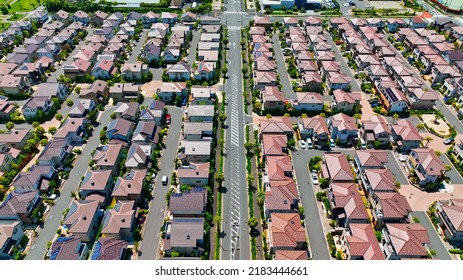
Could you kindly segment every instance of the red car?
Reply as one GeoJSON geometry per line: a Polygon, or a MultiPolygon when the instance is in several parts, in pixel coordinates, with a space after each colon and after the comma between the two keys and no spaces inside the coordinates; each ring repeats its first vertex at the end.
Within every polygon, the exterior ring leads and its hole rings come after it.
{"type": "Polygon", "coordinates": [[[167,114],[166,117],[166,124],[169,124],[167,125],[171,124],[171,118],[170,114],[167,114]]]}
{"type": "Polygon", "coordinates": [[[335,43],[337,44],[335,45],[341,45],[345,43],[341,40],[337,40],[335,43]]]}

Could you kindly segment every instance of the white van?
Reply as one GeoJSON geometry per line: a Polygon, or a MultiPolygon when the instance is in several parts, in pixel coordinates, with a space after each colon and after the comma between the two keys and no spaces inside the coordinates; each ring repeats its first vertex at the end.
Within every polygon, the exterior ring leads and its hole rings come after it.
{"type": "Polygon", "coordinates": [[[167,185],[168,181],[168,176],[163,176],[162,179],[161,183],[162,181],[162,185],[165,185],[163,186],[167,185]]]}
{"type": "Polygon", "coordinates": [[[362,149],[366,149],[366,143],[364,139],[362,138],[360,138],[361,148],[362,149]]]}
{"type": "Polygon", "coordinates": [[[307,148],[310,149],[314,148],[313,147],[313,144],[312,139],[308,138],[306,140],[307,144],[307,148]]]}

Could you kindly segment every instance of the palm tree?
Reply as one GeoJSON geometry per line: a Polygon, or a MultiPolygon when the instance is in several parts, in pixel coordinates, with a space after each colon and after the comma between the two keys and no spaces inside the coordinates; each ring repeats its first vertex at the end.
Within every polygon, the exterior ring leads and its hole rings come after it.
{"type": "Polygon", "coordinates": [[[418,123],[420,124],[416,125],[416,127],[418,131],[423,130],[425,129],[425,125],[422,123],[418,123]]]}
{"type": "Polygon", "coordinates": [[[438,124],[439,119],[441,119],[441,116],[437,114],[435,114],[434,123],[437,124],[438,124]]]}
{"type": "Polygon", "coordinates": [[[451,166],[447,164],[446,166],[445,164],[445,168],[444,175],[453,168],[451,166]]]}
{"type": "Polygon", "coordinates": [[[433,137],[428,136],[424,138],[423,141],[426,141],[425,147],[428,147],[428,144],[435,139],[431,138],[433,137]]]}
{"type": "Polygon", "coordinates": [[[396,112],[393,116],[393,118],[395,122],[396,125],[397,123],[398,118],[399,120],[399,116],[396,112]]]}
{"type": "Polygon", "coordinates": [[[261,190],[259,190],[259,192],[257,194],[257,202],[260,207],[262,207],[264,204],[266,196],[265,197],[265,192],[261,190]]]}

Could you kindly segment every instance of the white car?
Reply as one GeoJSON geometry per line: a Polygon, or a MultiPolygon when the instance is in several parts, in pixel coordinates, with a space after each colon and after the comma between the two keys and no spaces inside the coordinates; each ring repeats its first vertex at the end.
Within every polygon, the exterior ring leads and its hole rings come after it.
{"type": "Polygon", "coordinates": [[[307,146],[305,141],[303,140],[299,140],[299,145],[301,149],[306,149],[307,146]]]}
{"type": "Polygon", "coordinates": [[[350,7],[349,3],[344,3],[343,6],[346,7],[350,7]]]}
{"type": "Polygon", "coordinates": [[[406,162],[408,160],[409,156],[407,155],[402,155],[399,157],[399,161],[402,162],[406,162]]]}
{"type": "Polygon", "coordinates": [[[313,185],[318,185],[319,183],[317,174],[314,172],[311,173],[311,178],[313,185]]]}

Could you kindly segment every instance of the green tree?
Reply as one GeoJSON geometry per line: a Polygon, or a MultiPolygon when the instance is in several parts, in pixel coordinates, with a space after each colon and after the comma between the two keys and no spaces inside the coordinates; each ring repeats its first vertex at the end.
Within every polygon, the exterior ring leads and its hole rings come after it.
{"type": "Polygon", "coordinates": [[[72,107],[74,104],[73,100],[67,100],[66,104],[68,105],[66,106],[72,107]]]}
{"type": "Polygon", "coordinates": [[[56,134],[57,128],[53,126],[51,127],[49,127],[48,132],[49,134],[53,135],[55,132],[56,134]]]}
{"type": "Polygon", "coordinates": [[[248,221],[247,224],[251,229],[252,230],[253,230],[257,227],[258,223],[258,221],[255,217],[251,217],[248,221]]]}
{"type": "Polygon", "coordinates": [[[224,124],[227,118],[226,114],[222,113],[219,115],[219,120],[220,120],[222,124],[224,124]]]}
{"type": "Polygon", "coordinates": [[[36,121],[35,120],[32,124],[33,128],[36,128],[40,126],[40,123],[36,121]]]}
{"type": "Polygon", "coordinates": [[[11,122],[7,122],[6,125],[7,130],[10,131],[15,127],[15,124],[14,123],[10,121],[11,122]]]}
{"type": "Polygon", "coordinates": [[[223,183],[224,179],[224,175],[221,173],[217,173],[214,177],[215,181],[220,185],[223,183]]]}
{"type": "Polygon", "coordinates": [[[394,123],[397,124],[397,120],[399,119],[399,115],[396,113],[393,115],[394,123]]]}
{"type": "Polygon", "coordinates": [[[426,141],[425,147],[428,147],[429,143],[434,140],[432,137],[428,136],[424,138],[423,141],[426,141]]]}
{"type": "Polygon", "coordinates": [[[264,205],[266,196],[265,192],[261,190],[259,190],[259,192],[257,194],[257,202],[260,207],[262,207],[264,205]]]}
{"type": "Polygon", "coordinates": [[[55,118],[59,121],[61,121],[63,118],[64,117],[60,114],[58,112],[55,116],[55,118]]]}
{"type": "Polygon", "coordinates": [[[39,142],[41,146],[46,146],[48,144],[48,140],[47,139],[43,139],[39,142]]]}

